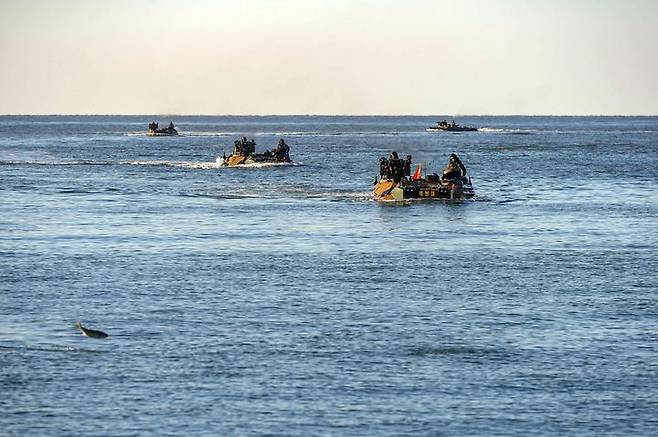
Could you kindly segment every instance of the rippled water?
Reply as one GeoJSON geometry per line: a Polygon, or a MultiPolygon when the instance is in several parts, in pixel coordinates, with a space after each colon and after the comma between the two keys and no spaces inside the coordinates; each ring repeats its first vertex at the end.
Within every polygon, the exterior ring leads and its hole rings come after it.
{"type": "Polygon", "coordinates": [[[173,117],[181,137],[146,137],[143,133],[152,116],[0,117],[0,425],[5,435],[263,434],[310,435],[655,435],[658,431],[658,277],[658,117],[468,117],[456,121],[481,127],[478,133],[425,133],[435,117],[173,117]],[[396,151],[439,171],[454,150],[471,171],[477,195],[474,201],[378,204],[369,199],[380,156],[396,151]],[[288,142],[295,165],[254,168],[219,168],[217,159],[243,134],[258,141],[257,150],[273,147],[281,136],[288,142]],[[102,341],[82,337],[72,326],[78,320],[111,335],[102,341]]]}

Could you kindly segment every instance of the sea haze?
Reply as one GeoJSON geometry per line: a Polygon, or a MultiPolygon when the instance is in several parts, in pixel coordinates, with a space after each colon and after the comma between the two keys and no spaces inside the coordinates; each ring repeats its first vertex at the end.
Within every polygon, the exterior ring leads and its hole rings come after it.
{"type": "Polygon", "coordinates": [[[0,427],[4,435],[133,435],[137,434],[236,435],[655,435],[658,431],[658,277],[658,117],[463,117],[455,121],[481,128],[477,133],[426,133],[425,128],[446,117],[392,117],[0,116],[0,427]],[[369,199],[380,159],[394,150],[439,173],[451,152],[456,152],[470,172],[477,195],[472,201],[379,204],[369,199]],[[257,150],[272,149],[280,137],[286,139],[294,165],[251,168],[220,168],[218,159],[243,135],[256,140],[257,150]],[[152,119],[165,126],[172,119],[182,134],[177,137],[147,137],[144,130],[152,119]],[[73,327],[76,321],[111,335],[103,341],[84,337],[73,327]]]}

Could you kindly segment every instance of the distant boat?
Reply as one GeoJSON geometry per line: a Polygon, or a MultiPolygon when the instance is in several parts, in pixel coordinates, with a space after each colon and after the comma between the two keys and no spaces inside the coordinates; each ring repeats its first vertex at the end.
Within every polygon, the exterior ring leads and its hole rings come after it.
{"type": "Polygon", "coordinates": [[[439,132],[441,131],[456,132],[477,131],[478,129],[474,127],[470,126],[462,126],[455,123],[454,120],[450,124],[445,120],[441,121],[437,121],[436,125],[426,129],[427,132],[439,132]]]}
{"type": "Polygon", "coordinates": [[[152,122],[148,124],[148,129],[147,136],[173,136],[178,135],[178,130],[174,127],[173,122],[170,122],[169,127],[160,129],[157,122],[152,122]]]}

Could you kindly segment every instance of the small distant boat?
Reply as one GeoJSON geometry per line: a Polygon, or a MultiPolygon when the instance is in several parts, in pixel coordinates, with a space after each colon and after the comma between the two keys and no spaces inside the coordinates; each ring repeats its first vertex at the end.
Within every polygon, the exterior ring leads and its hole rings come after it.
{"type": "Polygon", "coordinates": [[[451,154],[448,164],[441,175],[434,174],[423,177],[421,166],[417,166],[416,171],[411,176],[411,155],[407,156],[405,160],[398,158],[397,152],[393,152],[388,159],[384,157],[380,159],[380,180],[375,180],[373,191],[373,199],[379,201],[403,201],[421,199],[468,199],[475,195],[471,181],[464,166],[455,154],[451,154]]]}
{"type": "Polygon", "coordinates": [[[441,121],[437,121],[436,125],[426,129],[427,132],[442,132],[440,131],[456,132],[477,131],[478,129],[474,127],[470,126],[463,126],[456,124],[454,120],[450,124],[445,120],[441,121]]]}
{"type": "Polygon", "coordinates": [[[147,136],[174,136],[178,135],[178,131],[174,126],[173,122],[170,122],[169,126],[165,128],[159,128],[157,122],[152,122],[148,124],[148,129],[147,136]]]}
{"type": "Polygon", "coordinates": [[[256,144],[253,139],[249,141],[244,136],[241,139],[234,142],[234,148],[232,153],[228,156],[224,156],[221,166],[226,167],[231,167],[243,165],[264,164],[291,163],[292,161],[289,156],[289,147],[282,138],[279,141],[277,147],[272,150],[267,150],[262,153],[256,153],[255,148],[256,144]]]}

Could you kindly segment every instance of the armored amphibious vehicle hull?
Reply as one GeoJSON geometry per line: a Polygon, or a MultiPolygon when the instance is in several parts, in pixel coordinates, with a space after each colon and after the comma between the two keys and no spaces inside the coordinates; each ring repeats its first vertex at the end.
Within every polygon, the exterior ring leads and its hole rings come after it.
{"type": "Polygon", "coordinates": [[[419,180],[403,180],[399,182],[386,178],[378,181],[375,185],[373,191],[373,199],[379,201],[400,201],[430,199],[435,199],[452,200],[472,198],[475,194],[470,181],[455,182],[419,180]]]}
{"type": "Polygon", "coordinates": [[[178,131],[174,129],[173,131],[169,131],[165,129],[161,130],[150,130],[147,132],[147,136],[176,136],[178,135],[178,131]]]}
{"type": "Polygon", "coordinates": [[[250,155],[231,155],[224,159],[221,166],[226,167],[245,166],[257,164],[277,164],[289,163],[293,162],[289,159],[278,159],[273,156],[269,156],[262,154],[252,154],[250,155]]]}
{"type": "Polygon", "coordinates": [[[426,129],[427,132],[439,132],[443,131],[452,132],[462,132],[477,131],[478,129],[474,127],[464,126],[434,126],[436,127],[431,127],[426,129]]]}

